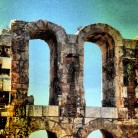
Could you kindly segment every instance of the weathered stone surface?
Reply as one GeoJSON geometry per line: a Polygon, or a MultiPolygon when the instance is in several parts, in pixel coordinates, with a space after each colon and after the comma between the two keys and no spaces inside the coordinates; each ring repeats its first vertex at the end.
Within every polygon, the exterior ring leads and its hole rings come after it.
{"type": "Polygon", "coordinates": [[[4,79],[3,82],[3,91],[11,91],[11,80],[8,80],[4,79]]]}
{"type": "Polygon", "coordinates": [[[77,35],[67,35],[68,38],[68,42],[71,43],[76,43],[77,37],[77,35]]]}
{"type": "Polygon", "coordinates": [[[9,46],[13,45],[12,44],[12,36],[10,35],[0,35],[0,45],[9,46]]]}
{"type": "Polygon", "coordinates": [[[126,108],[119,108],[117,109],[118,111],[118,118],[121,118],[128,119],[128,109],[126,108]]]}
{"type": "Polygon", "coordinates": [[[7,75],[0,75],[0,90],[3,91],[11,91],[11,81],[9,76],[7,75]]]}
{"type": "Polygon", "coordinates": [[[96,117],[97,118],[101,118],[101,109],[98,107],[86,107],[85,116],[86,117],[91,118],[95,118],[96,117]]]}
{"type": "Polygon", "coordinates": [[[11,58],[1,57],[0,58],[0,64],[2,64],[1,68],[4,69],[11,69],[11,58]]]}
{"type": "Polygon", "coordinates": [[[42,116],[47,117],[51,116],[49,117],[55,116],[53,117],[59,116],[59,107],[57,106],[45,106],[31,105],[27,105],[26,108],[26,115],[28,116],[37,117],[42,116]]]}
{"type": "Polygon", "coordinates": [[[137,99],[138,97],[138,85],[135,89],[136,97],[137,99]]]}
{"type": "Polygon", "coordinates": [[[123,39],[120,33],[114,28],[106,24],[93,24],[79,28],[77,33],[75,35],[71,34],[66,34],[65,30],[61,26],[45,20],[40,20],[32,22],[27,22],[16,20],[11,22],[9,30],[8,29],[0,35],[0,137],[2,136],[12,138],[24,138],[29,136],[34,131],[42,129],[48,131],[48,137],[85,138],[93,131],[97,129],[101,130],[105,137],[112,137],[123,138],[137,136],[136,131],[137,133],[138,123],[137,119],[138,117],[138,69],[137,57],[138,51],[138,40],[129,40],[123,39]],[[50,49],[50,82],[49,105],[47,106],[34,105],[34,100],[33,96],[28,96],[29,78],[29,39],[41,39],[47,42],[50,49]],[[102,102],[102,107],[86,107],[85,98],[85,90],[83,86],[84,70],[84,43],[88,41],[96,44],[100,47],[102,54],[102,93],[103,97],[102,102]]]}
{"type": "Polygon", "coordinates": [[[57,106],[46,106],[48,107],[44,106],[42,108],[43,113],[42,111],[42,115],[45,116],[52,116],[56,117],[57,116],[58,118],[59,114],[59,107],[57,106]]]}
{"type": "Polygon", "coordinates": [[[135,111],[136,115],[135,115],[138,119],[138,108],[135,108],[135,111]]]}
{"type": "Polygon", "coordinates": [[[37,104],[37,106],[29,105],[27,106],[26,107],[26,116],[33,116],[31,117],[35,116],[34,117],[42,116],[42,106],[38,106],[37,104]]]}
{"type": "Polygon", "coordinates": [[[105,108],[107,107],[103,107],[102,109],[101,107],[101,118],[118,118],[117,112],[117,108],[113,108],[109,107],[105,108]]]}
{"type": "Polygon", "coordinates": [[[8,112],[1,112],[0,116],[5,117],[9,117],[10,115],[10,113],[8,112]]]}
{"type": "Polygon", "coordinates": [[[104,108],[98,107],[86,107],[86,110],[85,117],[92,118],[118,118],[117,112],[117,108],[112,108],[106,107],[108,108],[102,107],[104,108]]]}

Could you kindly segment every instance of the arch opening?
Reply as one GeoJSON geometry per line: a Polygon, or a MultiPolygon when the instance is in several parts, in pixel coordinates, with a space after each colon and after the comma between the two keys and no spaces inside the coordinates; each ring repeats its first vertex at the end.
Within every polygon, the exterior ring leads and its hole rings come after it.
{"type": "Polygon", "coordinates": [[[47,138],[48,136],[46,130],[38,130],[40,131],[36,131],[30,134],[29,138],[47,138]]]}
{"type": "Polygon", "coordinates": [[[96,130],[92,132],[88,135],[88,137],[86,138],[103,138],[103,136],[101,132],[99,131],[101,130],[96,130]]]}
{"type": "Polygon", "coordinates": [[[86,106],[93,106],[100,107],[102,106],[101,101],[101,94],[102,80],[101,82],[102,76],[101,77],[102,69],[102,58],[100,49],[97,45],[86,42],[85,41],[84,48],[84,78],[84,82],[85,96],[87,100],[86,101],[86,106]]]}
{"type": "MultiPolygon", "coordinates": [[[[40,88],[39,92],[40,91],[42,91],[41,89],[42,85],[44,86],[44,89],[49,89],[49,96],[48,95],[48,94],[44,96],[45,95],[40,96],[43,98],[49,97],[49,98],[47,101],[46,100],[47,104],[49,99],[49,106],[50,105],[57,105],[58,103],[58,102],[57,98],[60,92],[60,90],[58,86],[58,77],[57,73],[58,68],[57,64],[58,56],[58,50],[56,37],[54,33],[52,31],[48,30],[41,30],[41,29],[34,32],[30,35],[31,41],[37,41],[33,39],[40,39],[45,41],[46,42],[47,42],[50,52],[49,53],[51,54],[48,54],[47,50],[39,48],[34,50],[34,48],[32,45],[33,49],[34,53],[35,53],[35,57],[33,59],[37,60],[37,62],[36,63],[32,62],[32,64],[36,64],[33,66],[37,66],[39,65],[43,71],[47,69],[49,69],[50,70],[46,71],[48,75],[46,76],[48,77],[43,80],[42,78],[45,76],[45,73],[42,73],[40,69],[37,73],[37,75],[39,71],[40,77],[39,75],[40,81],[36,82],[36,85],[38,83],[42,83],[36,90],[40,88]],[[40,53],[40,59],[38,60],[37,57],[39,51],[40,53]],[[45,82],[46,85],[45,85],[42,84],[45,82]],[[41,66],[44,64],[44,67],[41,66]],[[51,60],[46,60],[49,59],[51,60]],[[41,61],[42,59],[42,63],[41,61]],[[46,58],[43,58],[44,57],[46,58]]],[[[43,43],[40,44],[40,40],[38,44],[39,45],[40,45],[43,43]]],[[[41,99],[38,101],[42,101],[41,99]]],[[[34,87],[35,85],[35,84],[33,85],[34,87]]],[[[37,92],[36,92],[37,94],[39,93],[37,92]]],[[[30,77],[31,79],[31,76],[30,77]]]]}
{"type": "Polygon", "coordinates": [[[57,138],[56,134],[50,131],[44,130],[37,130],[39,131],[32,132],[29,137],[30,138],[57,138]]]}
{"type": "Polygon", "coordinates": [[[103,138],[114,138],[113,134],[106,130],[102,129],[100,130],[103,136],[103,138]]]}
{"type": "Polygon", "coordinates": [[[50,62],[50,52],[49,48],[45,42],[41,40],[30,40],[30,44],[29,49],[30,53],[29,62],[29,79],[30,77],[29,84],[29,95],[33,95],[34,97],[34,104],[37,105],[48,105],[49,99],[48,100],[49,94],[49,82],[50,62]]]}
{"type": "Polygon", "coordinates": [[[102,129],[97,129],[99,130],[96,130],[90,133],[87,138],[114,138],[113,134],[106,130],[102,129]]]}
{"type": "MultiPolygon", "coordinates": [[[[114,107],[116,106],[115,101],[115,69],[115,48],[113,38],[108,34],[104,32],[97,32],[99,33],[94,33],[88,36],[87,37],[85,41],[86,42],[90,42],[94,43],[99,46],[100,50],[101,48],[102,60],[102,80],[101,78],[102,86],[102,106],[105,107],[114,107]]],[[[97,72],[98,71],[95,71],[95,75],[97,72]]]]}

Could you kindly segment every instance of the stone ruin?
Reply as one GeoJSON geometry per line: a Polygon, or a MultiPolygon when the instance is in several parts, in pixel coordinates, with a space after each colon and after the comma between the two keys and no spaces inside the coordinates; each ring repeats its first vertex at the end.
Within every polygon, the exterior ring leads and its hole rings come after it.
{"type": "Polygon", "coordinates": [[[2,30],[0,37],[0,138],[28,138],[31,133],[40,130],[46,130],[49,138],[86,138],[93,131],[99,129],[103,135],[104,138],[138,138],[138,40],[126,39],[122,38],[120,32],[107,24],[98,23],[79,28],[78,32],[75,34],[67,34],[65,30],[61,26],[45,20],[40,20],[32,22],[28,22],[17,20],[10,22],[10,28],[2,30]],[[34,101],[33,96],[28,96],[29,78],[29,40],[33,39],[39,39],[43,40],[48,44],[50,51],[50,70],[49,105],[47,106],[33,105],[34,101]],[[85,104],[85,91],[83,85],[84,45],[85,42],[91,42],[97,44],[100,48],[102,52],[102,93],[103,97],[102,102],[102,107],[87,107],[85,104]]]}

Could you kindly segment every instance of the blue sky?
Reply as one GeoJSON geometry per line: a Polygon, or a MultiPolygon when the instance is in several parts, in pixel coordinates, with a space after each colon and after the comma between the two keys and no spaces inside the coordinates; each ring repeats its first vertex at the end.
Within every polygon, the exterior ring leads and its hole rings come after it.
{"type": "MultiPolygon", "coordinates": [[[[138,26],[137,28],[138,20],[138,10],[137,6],[138,4],[138,0],[93,0],[15,0],[0,0],[0,29],[8,27],[10,20],[16,19],[21,20],[28,21],[32,21],[41,19],[50,21],[60,25],[65,28],[66,32],[70,34],[74,34],[79,26],[84,26],[89,24],[100,23],[106,23],[119,30],[124,38],[133,38],[138,35],[138,26]]],[[[42,104],[46,105],[48,102],[48,96],[49,74],[49,49],[46,43],[42,41],[38,40],[30,40],[30,81],[29,94],[33,94],[36,98],[35,99],[35,104],[42,104]]],[[[85,93],[87,105],[92,106],[100,106],[101,90],[100,84],[101,80],[101,53],[99,47],[91,43],[85,43],[85,52],[84,81],[85,93]]],[[[96,133],[96,138],[100,138],[100,134],[96,133]]],[[[30,138],[38,138],[39,136],[35,135],[30,138]]],[[[44,133],[43,135],[41,131],[41,138],[44,138],[44,133]]],[[[93,138],[90,135],[89,138],[93,138]]]]}

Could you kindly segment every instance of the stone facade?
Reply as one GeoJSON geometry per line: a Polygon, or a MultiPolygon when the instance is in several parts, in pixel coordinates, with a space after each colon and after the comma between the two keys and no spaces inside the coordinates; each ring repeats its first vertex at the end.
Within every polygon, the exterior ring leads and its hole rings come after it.
{"type": "Polygon", "coordinates": [[[0,138],[27,138],[33,132],[40,130],[46,130],[49,138],[85,138],[94,130],[99,129],[102,133],[104,138],[138,138],[138,40],[130,40],[122,38],[121,34],[114,28],[106,24],[94,24],[79,28],[78,32],[75,34],[67,34],[65,30],[60,26],[45,20],[41,20],[30,22],[15,20],[10,23],[10,28],[3,30],[0,36],[0,138]],[[50,51],[50,83],[49,106],[41,106],[33,105],[34,101],[33,96],[28,96],[29,78],[29,40],[33,39],[39,39],[43,40],[48,44],[50,51]],[[101,108],[95,107],[86,107],[85,102],[85,91],[83,85],[84,46],[84,42],[91,42],[97,44],[100,48],[102,52],[102,94],[103,96],[101,108]]]}

